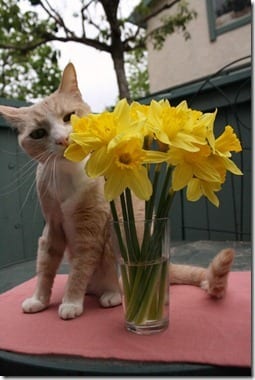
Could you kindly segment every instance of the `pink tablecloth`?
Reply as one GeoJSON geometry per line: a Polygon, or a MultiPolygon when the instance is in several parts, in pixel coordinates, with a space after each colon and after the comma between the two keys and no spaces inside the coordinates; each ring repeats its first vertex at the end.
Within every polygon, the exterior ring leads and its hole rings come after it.
{"type": "Polygon", "coordinates": [[[52,303],[48,309],[38,314],[24,314],[21,310],[21,304],[24,299],[32,294],[35,284],[34,278],[16,287],[0,296],[0,349],[14,352],[30,354],[62,354],[82,356],[88,358],[107,358],[163,362],[179,362],[202,363],[220,365],[251,366],[251,272],[231,272],[229,278],[229,285],[226,297],[220,301],[209,298],[200,288],[179,285],[171,286],[170,293],[170,326],[166,332],[149,336],[139,336],[126,331],[123,326],[123,315],[121,306],[109,309],[100,308],[97,299],[91,296],[86,297],[85,313],[80,317],[74,320],[64,321],[58,318],[57,310],[63,294],[64,285],[66,281],[66,275],[58,275],[55,281],[53,290],[52,303]]]}

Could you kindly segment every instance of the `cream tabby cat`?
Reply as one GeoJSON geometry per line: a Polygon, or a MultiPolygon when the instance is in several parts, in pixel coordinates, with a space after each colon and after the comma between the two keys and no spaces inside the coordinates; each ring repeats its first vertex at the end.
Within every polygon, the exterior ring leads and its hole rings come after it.
{"type": "MultiPolygon", "coordinates": [[[[0,106],[0,112],[18,132],[18,140],[20,145],[26,153],[38,162],[36,181],[39,199],[46,224],[38,243],[37,262],[37,284],[34,294],[22,303],[23,312],[30,313],[38,312],[48,307],[55,275],[66,250],[70,260],[70,270],[62,302],[59,308],[59,316],[63,319],[75,318],[83,313],[85,292],[91,292],[98,295],[100,304],[104,307],[110,307],[121,303],[118,280],[116,275],[114,258],[112,253],[108,228],[110,217],[109,204],[103,199],[103,179],[91,179],[86,176],[84,170],[84,162],[74,163],[63,158],[63,153],[68,144],[69,135],[71,131],[70,116],[74,113],[79,116],[86,114],[90,111],[89,106],[83,102],[77,83],[76,73],[73,65],[69,63],[63,73],[61,83],[57,91],[39,103],[28,107],[18,108],[0,106]]],[[[207,269],[182,265],[171,264],[169,268],[171,283],[179,283],[200,286],[213,296],[222,297],[226,291],[227,278],[234,256],[233,250],[227,249],[220,252],[207,269]]],[[[142,208],[137,205],[136,212],[142,212],[142,208]]]]}

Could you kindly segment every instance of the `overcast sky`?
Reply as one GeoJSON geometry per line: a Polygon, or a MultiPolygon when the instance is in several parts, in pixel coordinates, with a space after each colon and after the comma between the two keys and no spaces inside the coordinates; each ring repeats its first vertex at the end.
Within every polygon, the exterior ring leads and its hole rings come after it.
{"type": "MultiPolygon", "coordinates": [[[[59,64],[62,70],[68,62],[72,62],[75,66],[77,72],[79,87],[84,99],[91,107],[93,112],[102,112],[106,106],[110,106],[115,104],[118,96],[118,91],[116,78],[112,60],[110,54],[96,50],[96,49],[75,43],[68,42],[70,43],[53,43],[61,52],[61,56],[59,64]]],[[[134,6],[138,4],[141,0],[124,0],[121,2],[122,6],[122,14],[125,16],[129,15],[134,6]]],[[[68,10],[68,4],[65,0],[62,4],[67,12],[68,10]]]]}

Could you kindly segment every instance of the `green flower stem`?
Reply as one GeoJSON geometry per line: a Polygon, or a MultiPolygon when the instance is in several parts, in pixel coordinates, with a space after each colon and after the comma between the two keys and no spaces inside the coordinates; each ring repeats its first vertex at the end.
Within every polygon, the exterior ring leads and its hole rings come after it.
{"type": "Polygon", "coordinates": [[[122,212],[123,220],[126,222],[128,219],[128,214],[126,205],[124,193],[123,192],[120,196],[121,204],[122,212]]]}
{"type": "Polygon", "coordinates": [[[166,206],[166,201],[168,197],[172,171],[172,167],[170,166],[168,166],[165,173],[164,182],[162,186],[162,189],[159,198],[159,202],[156,214],[158,218],[159,217],[167,216],[169,211],[166,206]],[[166,212],[167,210],[167,214],[166,212]]]}
{"type": "Polygon", "coordinates": [[[133,283],[129,281],[129,273],[127,273],[127,267],[125,264],[121,264],[120,267],[122,282],[123,292],[125,295],[127,303],[129,303],[131,295],[132,290],[130,286],[130,282],[131,284],[133,283]]]}
{"type": "Polygon", "coordinates": [[[166,259],[165,262],[154,263],[150,265],[142,266],[138,267],[136,280],[134,284],[130,285],[131,293],[126,306],[126,319],[130,322],[137,324],[141,324],[146,320],[153,320],[162,318],[165,296],[165,292],[161,293],[159,292],[165,289],[166,276],[162,276],[163,269],[162,266],[166,266],[166,259]]]}
{"type": "MultiPolygon", "coordinates": [[[[110,202],[110,206],[113,218],[114,223],[114,227],[117,237],[119,246],[121,253],[122,258],[123,256],[124,261],[127,261],[128,256],[126,250],[126,248],[123,242],[123,240],[121,234],[121,229],[120,229],[118,216],[116,208],[115,203],[116,202],[112,201],[110,202]]],[[[126,274],[124,271],[121,273],[122,277],[122,282],[124,287],[125,285],[125,295],[126,293],[128,298],[130,291],[128,284],[128,279],[126,274]]]]}
{"type": "Polygon", "coordinates": [[[132,243],[133,249],[135,253],[134,256],[136,257],[136,261],[139,259],[140,255],[140,248],[137,236],[137,234],[133,206],[131,193],[129,188],[128,187],[125,191],[126,201],[128,213],[129,229],[132,243]]]}
{"type": "Polygon", "coordinates": [[[137,266],[139,267],[130,267],[128,268],[129,272],[129,277],[130,281],[129,286],[131,290],[129,297],[129,300],[127,300],[126,305],[126,319],[130,321],[134,320],[136,316],[140,306],[143,301],[144,291],[145,270],[147,269],[142,266],[137,266]],[[133,276],[134,272],[135,270],[135,276],[133,276]]]}
{"type": "MultiPolygon", "coordinates": [[[[151,319],[152,317],[150,315],[149,311],[153,302],[155,298],[155,292],[157,284],[160,279],[158,277],[160,268],[159,264],[155,265],[155,267],[151,268],[151,270],[145,272],[147,276],[146,287],[144,285],[144,292],[142,302],[138,305],[139,309],[135,316],[133,320],[136,324],[140,324],[147,320],[151,319]]],[[[158,313],[156,311],[154,308],[153,313],[154,315],[158,313]]]]}
{"type": "Polygon", "coordinates": [[[167,291],[169,286],[169,282],[167,281],[168,277],[169,265],[167,258],[162,264],[159,289],[158,296],[159,294],[158,301],[157,309],[159,315],[163,315],[164,308],[166,300],[165,301],[165,297],[166,291],[167,291]]]}
{"type": "Polygon", "coordinates": [[[125,246],[122,239],[120,225],[119,227],[119,222],[117,213],[115,203],[114,201],[111,201],[110,204],[112,214],[114,223],[114,227],[117,237],[121,253],[121,254],[125,261],[128,257],[125,246]]]}
{"type": "Polygon", "coordinates": [[[147,201],[146,202],[145,215],[145,219],[151,219],[153,215],[154,206],[158,183],[160,174],[160,170],[161,166],[160,164],[157,164],[155,168],[155,171],[153,181],[153,189],[152,194],[149,200],[147,201]]]}
{"type": "Polygon", "coordinates": [[[136,260],[136,253],[133,248],[132,241],[132,237],[131,232],[129,227],[129,223],[127,207],[125,197],[126,196],[122,193],[120,196],[121,202],[122,212],[123,218],[123,222],[126,238],[127,247],[129,255],[126,260],[130,260],[132,262],[136,260]]]}
{"type": "Polygon", "coordinates": [[[155,261],[161,258],[162,254],[162,241],[164,236],[165,230],[166,225],[164,220],[162,219],[158,219],[156,223],[153,226],[154,229],[152,233],[151,228],[152,221],[148,222],[148,224],[150,228],[145,231],[146,232],[146,236],[144,236],[144,241],[146,241],[146,245],[144,245],[144,249],[141,253],[141,255],[142,259],[151,262],[151,261],[155,261]]]}
{"type": "Polygon", "coordinates": [[[155,170],[153,181],[153,191],[150,199],[146,202],[145,211],[145,219],[144,232],[141,251],[141,257],[145,259],[146,258],[146,254],[149,248],[150,240],[149,238],[150,236],[151,223],[149,223],[149,220],[151,220],[153,216],[153,212],[154,208],[155,198],[157,191],[158,182],[160,174],[160,164],[156,165],[155,170]]]}
{"type": "MultiPolygon", "coordinates": [[[[160,221],[154,225],[153,218],[159,219],[167,217],[175,194],[172,190],[169,190],[172,169],[161,164],[157,164],[151,171],[151,175],[153,178],[153,190],[151,198],[146,202],[144,228],[141,246],[139,244],[137,232],[131,192],[128,188],[120,195],[125,236],[121,236],[121,229],[117,227],[116,231],[123,259],[121,263],[122,284],[125,297],[125,312],[127,321],[138,325],[150,320],[160,320],[163,316],[165,301],[166,289],[167,283],[168,263],[167,259],[162,258],[162,242],[164,238],[166,225],[164,220],[160,221]],[[162,186],[158,185],[162,178],[162,186]]],[[[119,222],[116,209],[113,205],[111,207],[114,219],[119,222]]]]}
{"type": "Polygon", "coordinates": [[[164,206],[160,211],[158,217],[166,217],[169,213],[171,207],[176,193],[171,187],[170,190],[168,192],[167,198],[166,198],[164,206]]]}
{"type": "MultiPolygon", "coordinates": [[[[146,239],[149,243],[147,252],[143,252],[139,266],[129,268],[131,278],[135,279],[130,286],[132,290],[127,307],[127,320],[138,322],[147,315],[151,307],[151,302],[156,302],[157,297],[153,295],[154,289],[162,280],[165,281],[165,276],[161,279],[161,274],[157,275],[161,262],[157,264],[157,260],[161,260],[161,244],[165,231],[165,223],[161,222],[160,225],[156,225],[152,235],[147,231],[146,239]],[[145,259],[146,264],[143,264],[145,259]],[[133,273],[135,269],[135,276],[133,273]]],[[[161,315],[156,310],[162,310],[154,306],[152,310],[150,317],[157,312],[157,315],[161,315]]]]}

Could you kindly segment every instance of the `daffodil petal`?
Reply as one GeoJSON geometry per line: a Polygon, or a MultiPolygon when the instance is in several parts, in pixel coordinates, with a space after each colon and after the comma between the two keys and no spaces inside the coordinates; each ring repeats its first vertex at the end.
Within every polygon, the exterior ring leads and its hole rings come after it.
{"type": "Polygon", "coordinates": [[[200,182],[198,179],[194,178],[190,180],[188,184],[187,189],[186,195],[188,200],[191,201],[196,201],[200,199],[203,194],[201,190],[200,182]]]}
{"type": "Polygon", "coordinates": [[[83,150],[79,145],[71,143],[66,149],[64,153],[64,157],[72,161],[77,162],[81,161],[86,157],[88,153],[83,150]]]}
{"type": "Polygon", "coordinates": [[[104,189],[104,194],[105,198],[107,201],[111,201],[115,199],[122,194],[126,187],[126,181],[125,176],[121,175],[120,171],[114,175],[112,175],[107,178],[106,179],[104,189]]]}
{"type": "Polygon", "coordinates": [[[102,144],[101,140],[96,136],[93,136],[87,133],[71,133],[70,136],[70,140],[83,147],[84,149],[89,150],[94,150],[101,146],[102,144]]]}
{"type": "Polygon", "coordinates": [[[86,171],[87,175],[93,178],[100,176],[105,174],[111,165],[112,161],[112,157],[108,154],[107,153],[107,149],[104,145],[103,147],[92,153],[86,165],[86,171]]]}
{"type": "Polygon", "coordinates": [[[154,151],[148,151],[144,150],[145,156],[143,160],[143,163],[158,163],[165,162],[167,161],[167,157],[166,153],[162,152],[154,151]]]}
{"type": "Polygon", "coordinates": [[[241,171],[233,161],[228,158],[224,157],[222,157],[225,167],[227,170],[236,175],[243,175],[242,171],[241,171]]]}
{"type": "Polygon", "coordinates": [[[196,165],[193,170],[195,176],[205,181],[212,182],[220,182],[221,180],[221,174],[217,171],[218,170],[208,163],[201,161],[203,162],[198,163],[197,161],[196,165]]]}
{"type": "Polygon", "coordinates": [[[131,171],[133,172],[128,175],[128,187],[134,192],[137,197],[144,200],[148,200],[151,196],[152,192],[152,185],[149,179],[147,171],[145,167],[140,167],[139,169],[131,171]]]}
{"type": "Polygon", "coordinates": [[[177,191],[185,187],[191,179],[193,175],[193,171],[191,166],[188,164],[184,163],[181,165],[176,166],[173,172],[172,178],[172,182],[173,190],[176,191],[177,191]]]}
{"type": "Polygon", "coordinates": [[[229,153],[229,151],[241,152],[242,148],[240,142],[235,133],[232,127],[228,125],[229,126],[226,126],[224,131],[221,136],[218,137],[215,142],[215,147],[219,154],[223,154],[225,155],[229,153]]]}
{"type": "Polygon", "coordinates": [[[199,151],[199,147],[193,144],[196,143],[207,143],[203,141],[198,142],[198,140],[194,139],[189,139],[191,140],[185,139],[186,134],[179,133],[176,137],[171,143],[171,145],[184,150],[192,152],[196,152],[199,151]]]}
{"type": "Polygon", "coordinates": [[[220,190],[220,185],[219,183],[218,189],[214,188],[211,183],[203,183],[203,192],[205,196],[209,199],[209,201],[217,207],[219,207],[219,200],[214,191],[216,191],[220,190]]]}

